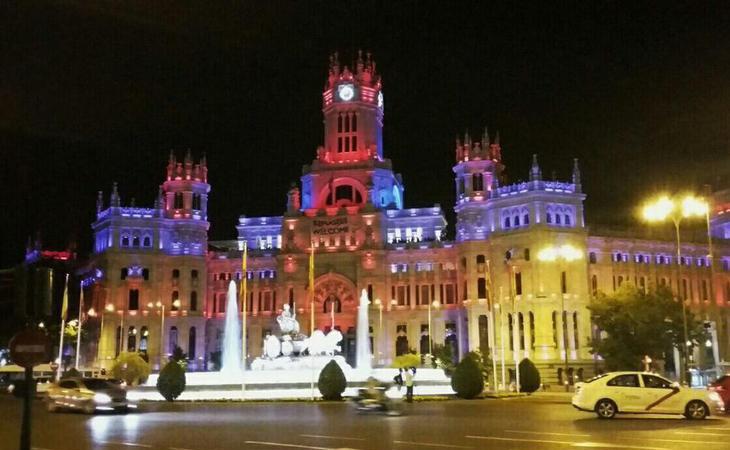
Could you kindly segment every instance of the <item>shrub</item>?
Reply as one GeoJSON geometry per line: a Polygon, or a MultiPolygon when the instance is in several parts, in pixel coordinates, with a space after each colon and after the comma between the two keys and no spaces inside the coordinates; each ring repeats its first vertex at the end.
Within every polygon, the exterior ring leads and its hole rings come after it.
{"type": "Polygon", "coordinates": [[[393,364],[393,368],[402,368],[419,367],[421,364],[421,356],[416,353],[409,353],[400,355],[395,358],[393,364]]]}
{"type": "Polygon", "coordinates": [[[453,349],[450,344],[442,345],[437,344],[433,346],[433,354],[434,358],[432,362],[432,368],[438,368],[443,369],[447,375],[452,375],[454,367],[453,358],[453,349]]]}
{"type": "Polygon", "coordinates": [[[520,380],[520,388],[522,392],[532,393],[539,389],[540,385],[540,374],[536,367],[528,358],[524,358],[519,364],[520,380]]]}
{"type": "Polygon", "coordinates": [[[452,388],[460,398],[471,399],[481,394],[484,388],[484,379],[480,368],[475,359],[471,357],[465,357],[455,368],[451,381],[452,388]]]}
{"type": "Polygon", "coordinates": [[[318,381],[318,387],[324,400],[339,400],[346,387],[347,382],[343,372],[337,363],[333,359],[321,370],[318,381]]]}
{"type": "Polygon", "coordinates": [[[63,373],[61,377],[62,378],[76,378],[81,377],[81,373],[75,368],[71,368],[63,373]]]}
{"type": "Polygon", "coordinates": [[[112,377],[116,379],[120,379],[124,381],[129,385],[136,385],[148,378],[150,371],[150,366],[137,352],[122,352],[117,358],[111,370],[112,377]]]}
{"type": "Polygon", "coordinates": [[[186,383],[185,371],[177,361],[170,361],[160,372],[157,382],[157,391],[168,401],[172,401],[178,397],[185,389],[186,383]]]}
{"type": "Polygon", "coordinates": [[[181,347],[177,346],[176,345],[171,355],[170,360],[176,362],[185,370],[187,369],[187,354],[183,351],[181,347]]]}

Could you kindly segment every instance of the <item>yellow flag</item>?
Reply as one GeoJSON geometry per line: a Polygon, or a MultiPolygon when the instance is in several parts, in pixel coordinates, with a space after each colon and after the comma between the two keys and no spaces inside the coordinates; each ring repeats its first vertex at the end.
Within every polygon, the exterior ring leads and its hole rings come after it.
{"type": "Polygon", "coordinates": [[[63,295],[62,305],[61,312],[61,318],[63,322],[67,319],[68,307],[68,274],[66,274],[64,290],[63,295]]]}

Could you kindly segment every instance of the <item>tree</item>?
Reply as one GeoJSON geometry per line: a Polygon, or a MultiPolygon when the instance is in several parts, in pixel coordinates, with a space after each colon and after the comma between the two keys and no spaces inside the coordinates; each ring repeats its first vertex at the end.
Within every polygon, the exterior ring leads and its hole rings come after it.
{"type": "Polygon", "coordinates": [[[146,380],[150,372],[150,366],[137,352],[122,352],[115,361],[111,371],[113,378],[124,380],[130,386],[138,384],[142,381],[146,380]]]}
{"type": "Polygon", "coordinates": [[[322,395],[324,400],[339,400],[346,387],[347,383],[346,379],[342,370],[335,360],[332,360],[321,370],[318,381],[318,387],[322,395]]]}
{"type": "Polygon", "coordinates": [[[484,388],[484,381],[482,371],[474,357],[466,356],[455,368],[451,381],[452,388],[460,398],[471,399],[481,394],[484,388]]]}
{"type": "Polygon", "coordinates": [[[187,354],[183,351],[181,347],[177,346],[176,345],[171,355],[170,360],[175,362],[183,368],[185,371],[187,367],[187,354]]]}
{"type": "Polygon", "coordinates": [[[172,402],[185,390],[186,384],[186,380],[185,369],[176,361],[172,360],[167,363],[160,373],[156,385],[158,392],[168,401],[172,402]]]}
{"type": "MultiPolygon", "coordinates": [[[[601,332],[599,336],[594,336],[591,343],[593,353],[599,354],[605,361],[608,370],[632,370],[641,369],[641,361],[646,354],[653,359],[665,359],[675,346],[682,352],[686,349],[683,330],[682,304],[674,299],[671,290],[663,286],[653,291],[645,292],[626,282],[615,293],[608,295],[600,293],[589,307],[593,321],[601,332]]],[[[704,341],[705,331],[701,323],[695,319],[694,315],[686,309],[688,336],[691,341],[704,341]]]]}
{"type": "Polygon", "coordinates": [[[519,364],[520,382],[520,391],[531,393],[539,389],[541,380],[539,372],[534,364],[528,358],[524,358],[519,364]]]}
{"type": "Polygon", "coordinates": [[[441,345],[436,343],[433,347],[433,351],[432,368],[438,368],[443,369],[447,375],[451,375],[454,369],[453,356],[453,347],[449,344],[441,345]]]}

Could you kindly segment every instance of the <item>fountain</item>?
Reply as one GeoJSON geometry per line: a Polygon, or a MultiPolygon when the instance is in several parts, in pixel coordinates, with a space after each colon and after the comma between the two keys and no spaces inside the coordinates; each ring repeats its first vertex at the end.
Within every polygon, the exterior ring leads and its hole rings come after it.
{"type": "Polygon", "coordinates": [[[368,372],[372,370],[371,359],[370,339],[369,326],[368,309],[370,302],[366,290],[362,289],[358,310],[356,345],[356,367],[359,372],[368,372]]]}
{"type": "Polygon", "coordinates": [[[227,378],[231,378],[241,374],[242,366],[242,350],[241,327],[238,310],[236,282],[231,281],[228,288],[227,297],[225,319],[225,325],[223,337],[223,345],[221,359],[221,374],[227,378]]]}
{"type": "MultiPolygon", "coordinates": [[[[314,330],[310,337],[302,334],[296,316],[296,308],[285,304],[276,319],[280,333],[268,335],[265,339],[262,356],[253,360],[248,371],[242,363],[241,319],[237,299],[236,283],[231,281],[228,288],[220,372],[190,372],[186,374],[186,390],[180,398],[189,400],[222,399],[313,398],[319,395],[316,386],[320,370],[333,359],[341,367],[349,383],[363,383],[370,375],[389,383],[395,373],[393,368],[372,369],[369,329],[368,307],[370,303],[366,291],[362,292],[359,303],[356,337],[356,370],[347,364],[344,357],[338,354],[343,336],[338,330],[332,330],[325,335],[322,330],[314,330]]],[[[449,380],[441,369],[419,369],[419,382],[430,383],[419,388],[419,394],[452,394],[449,380]]],[[[136,400],[162,400],[156,388],[157,374],[152,374],[146,384],[129,393],[129,398],[136,400]]],[[[344,395],[356,395],[357,387],[349,387],[344,395]]]]}

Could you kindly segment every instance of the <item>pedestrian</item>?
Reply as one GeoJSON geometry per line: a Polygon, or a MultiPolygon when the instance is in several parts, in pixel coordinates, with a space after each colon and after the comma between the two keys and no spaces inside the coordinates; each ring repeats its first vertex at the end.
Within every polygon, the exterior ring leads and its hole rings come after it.
{"type": "Polygon", "coordinates": [[[408,368],[405,372],[406,397],[406,401],[411,404],[413,400],[413,395],[414,379],[416,370],[413,366],[409,371],[408,368]]]}
{"type": "Polygon", "coordinates": [[[394,377],[394,382],[395,382],[397,386],[397,390],[400,392],[404,382],[402,374],[403,370],[402,368],[399,368],[398,374],[394,377]]]}

